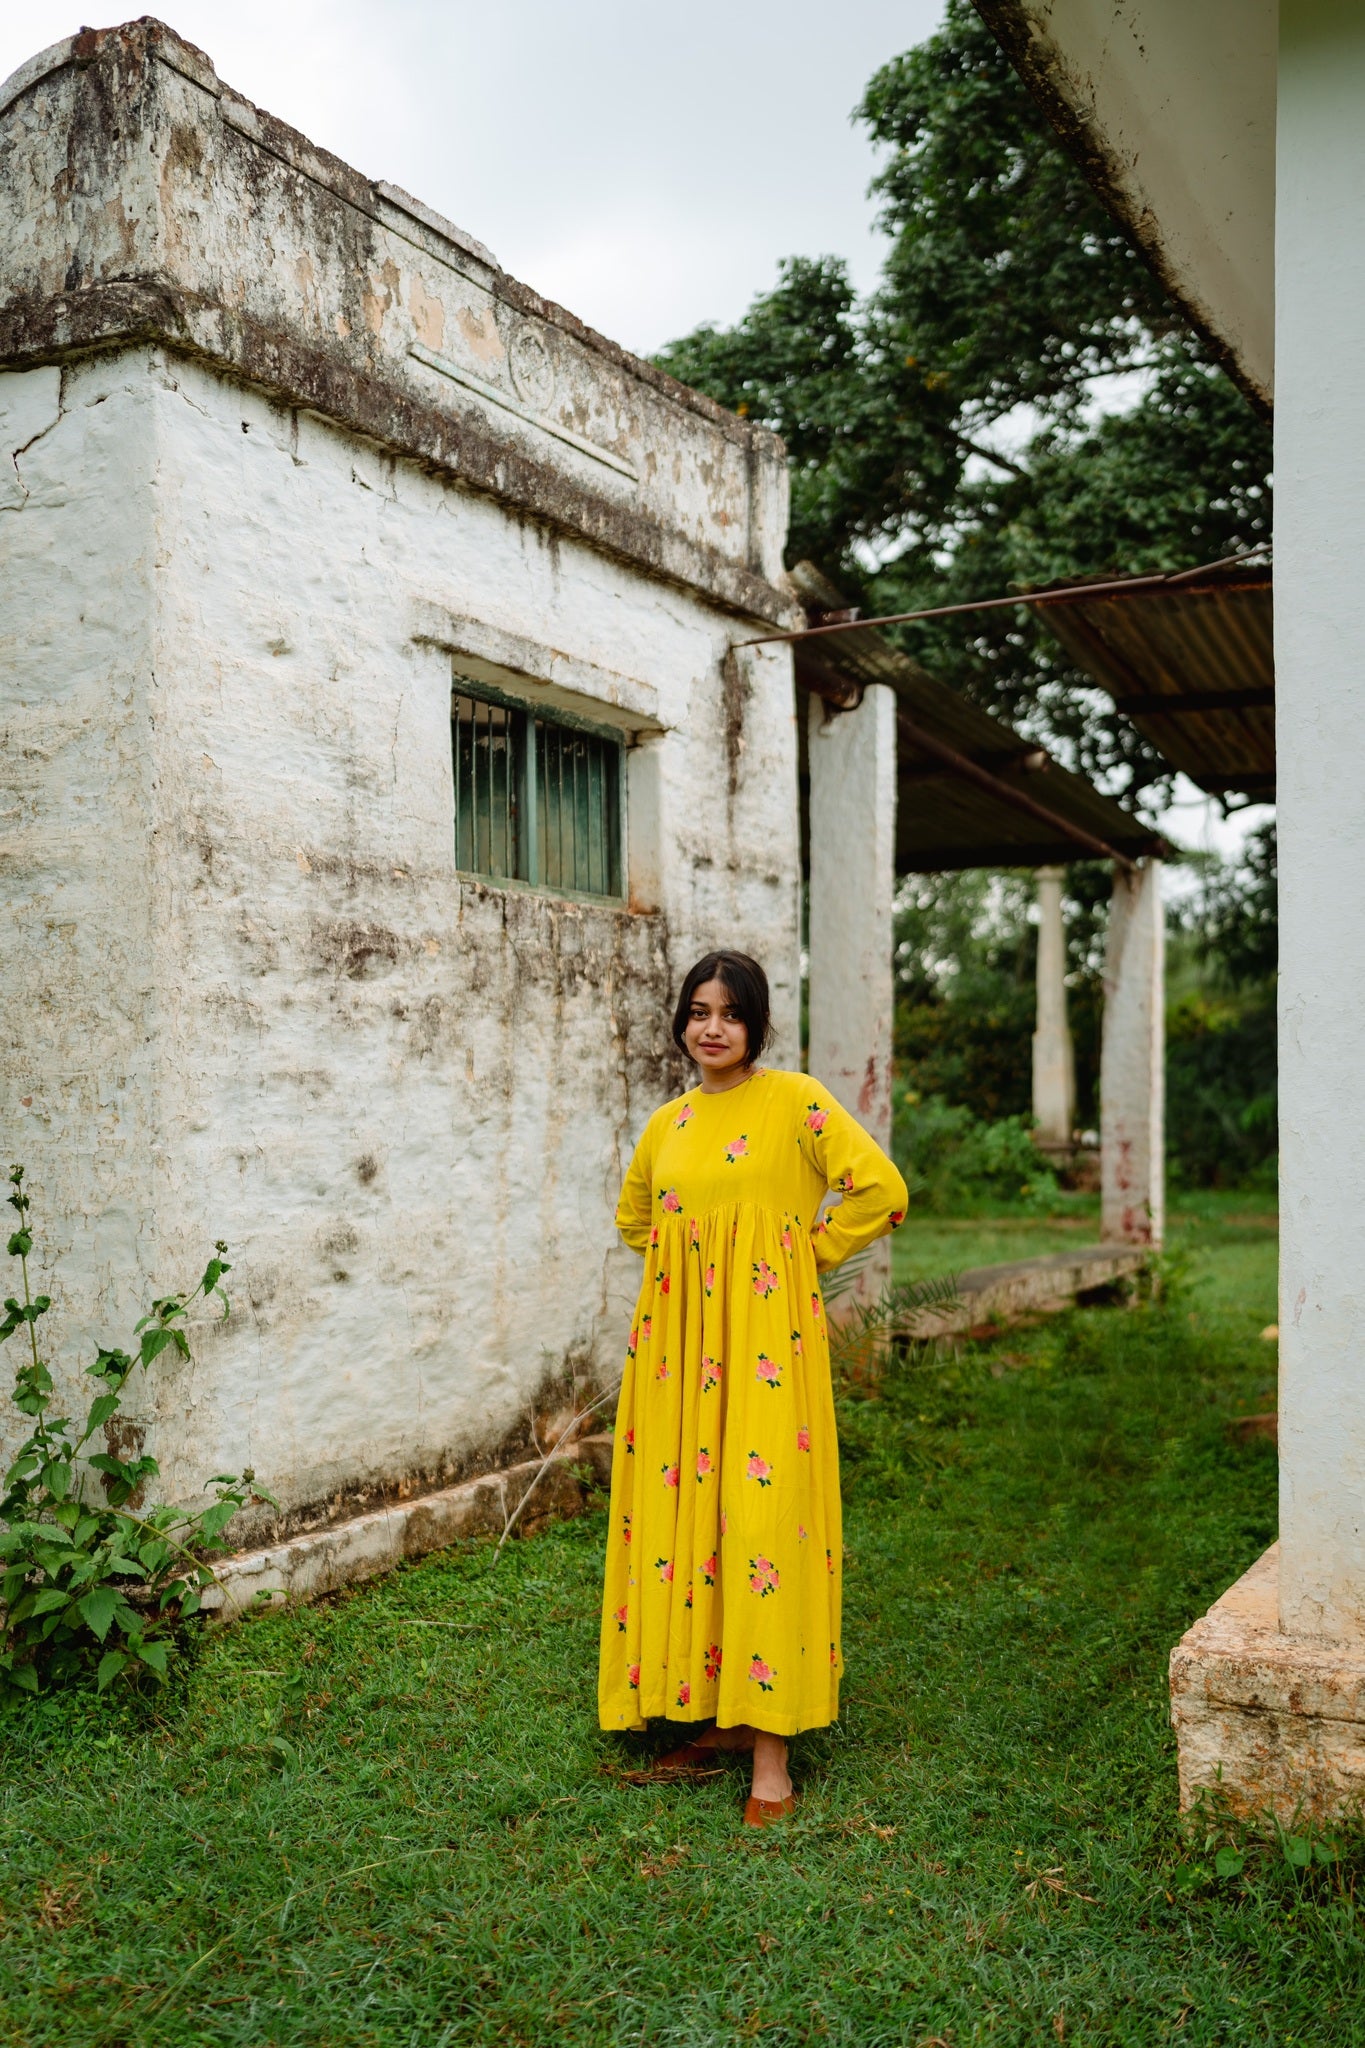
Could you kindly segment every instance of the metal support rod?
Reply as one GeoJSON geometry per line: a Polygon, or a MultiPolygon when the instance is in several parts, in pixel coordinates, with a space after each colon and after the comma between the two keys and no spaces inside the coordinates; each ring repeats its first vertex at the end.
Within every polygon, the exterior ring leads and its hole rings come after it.
{"type": "Polygon", "coordinates": [[[825,635],[1010,607],[1037,607],[1069,600],[1156,587],[1174,588],[1212,570],[1252,560],[1265,549],[1252,549],[1243,554],[1222,558],[1185,571],[1078,584],[1053,589],[984,600],[970,601],[868,619],[840,619],[823,625],[758,637],[735,644],[749,646],[796,642],[825,635]]]}

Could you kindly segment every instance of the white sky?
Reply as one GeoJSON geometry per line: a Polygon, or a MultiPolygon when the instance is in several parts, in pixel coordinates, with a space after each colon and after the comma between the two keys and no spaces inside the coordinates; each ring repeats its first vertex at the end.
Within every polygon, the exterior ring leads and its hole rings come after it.
{"type": "MultiPolygon", "coordinates": [[[[162,19],[209,54],[223,80],[367,174],[399,184],[486,243],[509,271],[631,349],[646,353],[707,319],[734,322],[786,254],[844,253],[860,287],[874,279],[878,261],[866,188],[875,167],[872,150],[848,117],[876,67],[933,32],[941,0],[849,0],[833,11],[819,0],[694,0],[686,7],[613,0],[310,0],[167,0],[162,19]]],[[[0,9],[0,77],[82,24],[78,0],[29,0],[0,9]]],[[[95,15],[101,27],[140,11],[95,15]]]]}

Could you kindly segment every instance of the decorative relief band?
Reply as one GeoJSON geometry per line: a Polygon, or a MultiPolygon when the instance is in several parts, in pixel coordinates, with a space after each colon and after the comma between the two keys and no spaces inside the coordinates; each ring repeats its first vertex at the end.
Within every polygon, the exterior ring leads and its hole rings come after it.
{"type": "MultiPolygon", "coordinates": [[[[636,468],[622,457],[547,417],[511,393],[489,383],[471,371],[417,342],[409,345],[409,355],[482,399],[553,437],[637,484],[639,480],[636,468]]],[[[535,366],[540,375],[533,378],[531,359],[535,351],[528,347],[522,356],[513,355],[513,373],[517,380],[549,395],[553,392],[553,371],[546,350],[535,366]]]]}

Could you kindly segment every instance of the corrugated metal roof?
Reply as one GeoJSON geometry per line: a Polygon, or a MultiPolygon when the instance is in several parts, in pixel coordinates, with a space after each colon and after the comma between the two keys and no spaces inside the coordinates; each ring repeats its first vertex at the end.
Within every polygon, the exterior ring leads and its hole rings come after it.
{"type": "Polygon", "coordinates": [[[1103,595],[1055,597],[1032,608],[1079,666],[1108,692],[1169,763],[1211,794],[1238,793],[1268,801],[1274,797],[1275,761],[1272,579],[1269,567],[1231,564],[1103,595]]]}
{"type": "MultiPolygon", "coordinates": [[[[868,683],[883,683],[895,690],[899,712],[897,872],[961,870],[976,867],[1037,867],[1101,855],[1106,848],[1130,860],[1163,851],[1163,842],[1147,825],[1049,757],[1043,749],[959,695],[868,626],[792,643],[798,686],[822,696],[852,701],[868,683]],[[971,771],[981,772],[996,786],[984,787],[971,771]]],[[[842,606],[840,594],[807,563],[791,573],[800,597],[810,609],[826,613],[842,606]]]]}

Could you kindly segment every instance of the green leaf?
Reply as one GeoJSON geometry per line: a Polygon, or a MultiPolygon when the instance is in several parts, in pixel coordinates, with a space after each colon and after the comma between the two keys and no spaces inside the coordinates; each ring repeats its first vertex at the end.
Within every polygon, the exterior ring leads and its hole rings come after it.
{"type": "Polygon", "coordinates": [[[31,1612],[36,1616],[52,1612],[66,1607],[69,1603],[69,1594],[61,1588],[47,1587],[38,1592],[32,1602],[31,1612]]]}
{"type": "Polygon", "coordinates": [[[100,1586],[87,1593],[78,1603],[78,1610],[86,1623],[99,1640],[104,1640],[120,1603],[116,1592],[108,1586],[100,1586]]]}
{"type": "Polygon", "coordinates": [[[1284,1839],[1283,1849],[1286,1862],[1293,1868],[1301,1869],[1309,1867],[1313,1860],[1313,1847],[1311,1839],[1305,1836],[1289,1836],[1284,1839]]]}
{"type": "Polygon", "coordinates": [[[206,1510],[196,1519],[198,1533],[205,1539],[211,1539],[217,1536],[228,1524],[237,1510],[234,1501],[221,1501],[206,1510]]]}
{"type": "Polygon", "coordinates": [[[151,1669],[164,1677],[167,1672],[168,1646],[164,1640],[153,1640],[139,1645],[137,1653],[140,1660],[151,1669]]]}
{"type": "Polygon", "coordinates": [[[12,1683],[26,1691],[35,1694],[39,1692],[39,1681],[36,1669],[32,1664],[26,1663],[12,1666],[8,1674],[12,1683]]]}
{"type": "Polygon", "coordinates": [[[1219,1850],[1215,1859],[1215,1872],[1220,1879],[1227,1879],[1241,1875],[1245,1863],[1245,1855],[1240,1851],[1230,1846],[1225,1846],[1219,1850]]]}
{"type": "Polygon", "coordinates": [[[144,1368],[150,1365],[171,1342],[174,1334],[171,1330],[161,1327],[145,1330],[141,1338],[140,1355],[144,1368]]]}
{"type": "Polygon", "coordinates": [[[104,1654],[97,1668],[97,1690],[102,1693],[108,1686],[123,1670],[129,1661],[126,1653],[120,1650],[112,1650],[104,1654]]]}
{"type": "Polygon", "coordinates": [[[108,1393],[97,1398],[91,1405],[86,1422],[86,1434],[93,1434],[95,1430],[100,1428],[119,1410],[120,1398],[117,1393],[108,1393]]]}
{"type": "Polygon", "coordinates": [[[9,1235],[8,1248],[9,1255],[24,1257],[32,1250],[32,1237],[30,1231],[25,1227],[9,1235]]]}
{"type": "Polygon", "coordinates": [[[48,1463],[42,1470],[42,1482],[58,1501],[65,1499],[71,1480],[71,1469],[69,1463],[63,1460],[56,1460],[48,1463]]]}
{"type": "Polygon", "coordinates": [[[109,1558],[107,1570],[110,1575],[117,1574],[146,1578],[148,1574],[146,1566],[135,1557],[125,1554],[114,1554],[109,1558]]]}

